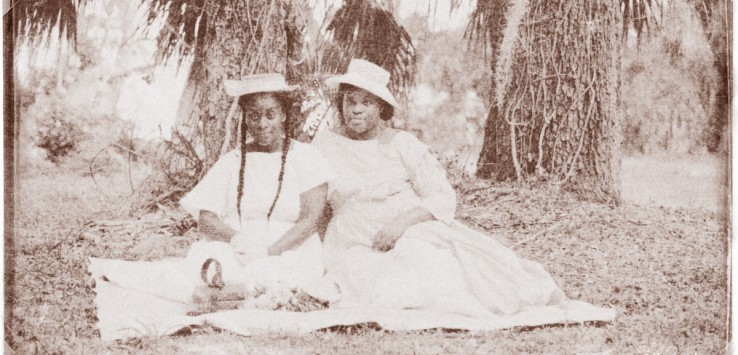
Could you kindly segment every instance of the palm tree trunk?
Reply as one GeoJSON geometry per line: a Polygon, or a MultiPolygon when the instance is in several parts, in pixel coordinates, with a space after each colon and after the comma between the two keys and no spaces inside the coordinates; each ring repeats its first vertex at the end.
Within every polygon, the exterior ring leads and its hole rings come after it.
{"type": "Polygon", "coordinates": [[[205,150],[205,165],[209,168],[217,159],[226,134],[234,134],[236,128],[231,132],[225,132],[225,122],[230,106],[234,99],[226,95],[223,89],[223,81],[227,79],[239,79],[244,75],[265,72],[277,72],[285,74],[287,70],[288,46],[284,23],[286,19],[284,7],[289,6],[282,0],[261,0],[248,2],[231,2],[220,10],[221,14],[205,19],[209,31],[204,41],[205,45],[198,49],[202,51],[202,67],[197,69],[201,79],[199,87],[205,95],[201,95],[199,105],[202,111],[200,118],[203,125],[203,134],[205,150]]]}
{"type": "Polygon", "coordinates": [[[711,152],[721,151],[726,154],[729,149],[728,144],[730,131],[729,124],[731,112],[730,101],[732,97],[732,79],[730,62],[731,58],[732,28],[732,1],[722,0],[707,1],[703,6],[696,5],[696,9],[700,16],[704,30],[706,30],[714,58],[714,63],[719,76],[719,80],[715,104],[708,127],[707,146],[711,152]]]}
{"type": "Polygon", "coordinates": [[[537,177],[556,181],[588,198],[619,202],[620,127],[619,96],[620,74],[620,12],[616,0],[571,2],[563,0],[531,0],[516,31],[505,31],[506,35],[518,36],[513,47],[502,46],[498,58],[510,57],[508,70],[496,70],[495,76],[507,76],[497,81],[496,89],[501,90],[497,102],[490,111],[485,130],[485,141],[478,165],[478,176],[497,180],[518,179],[517,175],[537,177]]]}
{"type": "MultiPolygon", "coordinates": [[[[294,74],[290,59],[300,55],[301,39],[295,35],[297,25],[294,8],[289,0],[258,0],[253,1],[219,2],[207,2],[205,12],[200,24],[201,31],[206,31],[196,44],[195,59],[190,72],[187,86],[180,103],[176,128],[189,142],[190,146],[203,148],[202,164],[197,164],[197,170],[175,184],[187,191],[217,160],[221,153],[226,136],[229,135],[229,149],[235,146],[237,122],[240,113],[237,109],[230,131],[226,133],[226,119],[235,99],[226,95],[222,83],[228,79],[238,79],[247,74],[273,72],[285,74],[289,80],[294,74]]],[[[171,176],[172,171],[183,171],[191,168],[181,156],[164,157],[171,176]]]]}
{"type": "MultiPolygon", "coordinates": [[[[4,235],[5,265],[5,280],[15,280],[12,254],[14,249],[14,218],[15,169],[17,160],[18,134],[19,125],[17,119],[19,104],[16,99],[14,60],[15,38],[14,34],[15,12],[11,10],[6,12],[3,17],[4,34],[3,58],[4,90],[3,96],[4,130],[3,135],[4,155],[4,202],[5,206],[4,217],[6,222],[4,235]]],[[[5,316],[6,322],[13,319],[12,297],[7,297],[11,291],[6,287],[5,308],[8,312],[5,316]]]]}

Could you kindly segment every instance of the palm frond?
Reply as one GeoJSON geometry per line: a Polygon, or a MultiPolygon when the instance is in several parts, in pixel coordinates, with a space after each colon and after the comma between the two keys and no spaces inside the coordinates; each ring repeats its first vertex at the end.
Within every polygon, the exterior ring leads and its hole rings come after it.
{"type": "Polygon", "coordinates": [[[713,16],[717,15],[726,19],[732,14],[732,1],[724,0],[692,0],[691,4],[695,11],[699,16],[703,28],[707,29],[713,16]]]}
{"type": "Polygon", "coordinates": [[[328,45],[321,60],[321,67],[324,72],[336,73],[345,71],[351,59],[356,58],[366,59],[382,67],[391,73],[390,90],[403,97],[407,97],[410,89],[414,84],[416,69],[416,53],[410,36],[406,30],[396,21],[391,12],[383,8],[373,1],[357,0],[344,0],[342,7],[338,9],[325,30],[325,36],[328,45]]]}
{"type": "Polygon", "coordinates": [[[661,0],[620,0],[620,5],[623,16],[623,20],[622,37],[624,41],[627,37],[628,29],[632,27],[635,31],[638,38],[644,33],[650,33],[654,30],[656,30],[660,27],[663,4],[661,0]]]}
{"type": "Polygon", "coordinates": [[[16,0],[11,3],[13,15],[15,21],[14,32],[15,37],[21,40],[26,40],[31,48],[35,48],[47,38],[54,28],[58,28],[59,41],[65,40],[69,42],[72,48],[76,48],[77,26],[77,19],[78,11],[86,5],[87,0],[64,0],[50,1],[28,0],[16,0]]]}
{"type": "MultiPolygon", "coordinates": [[[[481,49],[485,55],[485,60],[494,64],[494,59],[497,53],[497,49],[501,43],[506,22],[505,17],[511,4],[511,0],[478,0],[477,5],[471,14],[464,36],[468,40],[470,44],[474,45],[481,49]],[[487,57],[489,53],[491,57],[487,57]]],[[[453,0],[452,7],[456,7],[460,6],[460,0],[453,0]]]]}
{"type": "MultiPolygon", "coordinates": [[[[644,33],[652,33],[659,30],[663,21],[662,17],[668,8],[674,8],[673,4],[665,3],[664,0],[620,0],[620,7],[623,14],[623,38],[626,38],[627,31],[633,27],[639,39],[644,33]]],[[[719,16],[719,18],[727,18],[728,8],[727,4],[731,1],[721,0],[687,0],[684,2],[691,7],[700,20],[703,29],[707,29],[714,16],[719,16]]]]}
{"type": "MultiPolygon", "coordinates": [[[[174,56],[178,58],[181,64],[183,58],[194,53],[197,41],[204,39],[207,18],[206,9],[206,2],[202,0],[141,0],[141,4],[148,7],[148,14],[146,23],[143,30],[147,32],[152,29],[158,30],[157,41],[158,46],[157,55],[157,60],[163,62],[174,56]]],[[[216,1],[214,6],[209,6],[210,12],[216,12],[218,6],[216,1]]]]}

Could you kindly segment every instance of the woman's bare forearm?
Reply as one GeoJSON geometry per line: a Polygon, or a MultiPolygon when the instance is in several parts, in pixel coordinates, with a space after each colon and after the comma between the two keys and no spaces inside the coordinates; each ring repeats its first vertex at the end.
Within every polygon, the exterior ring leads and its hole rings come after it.
{"type": "Polygon", "coordinates": [[[204,210],[200,212],[198,223],[198,231],[202,233],[212,240],[229,242],[236,233],[237,235],[237,231],[229,227],[223,222],[218,217],[215,213],[204,210]]]}
{"type": "Polygon", "coordinates": [[[294,225],[276,242],[268,248],[268,255],[278,255],[285,251],[294,249],[298,247],[310,237],[318,231],[318,224],[322,216],[326,204],[327,184],[323,184],[301,194],[300,201],[300,214],[294,225]]]}
{"type": "Polygon", "coordinates": [[[303,220],[296,223],[284,234],[285,235],[268,248],[268,255],[278,255],[285,251],[296,249],[311,236],[317,232],[317,219],[313,220],[303,220]]]}
{"type": "Polygon", "coordinates": [[[414,208],[403,213],[394,220],[401,223],[408,228],[416,224],[428,221],[437,220],[434,216],[427,208],[420,206],[414,208]]]}

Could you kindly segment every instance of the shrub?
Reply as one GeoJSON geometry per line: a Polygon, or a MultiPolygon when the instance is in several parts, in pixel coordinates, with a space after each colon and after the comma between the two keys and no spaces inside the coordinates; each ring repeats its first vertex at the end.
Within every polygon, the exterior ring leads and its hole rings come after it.
{"type": "Polygon", "coordinates": [[[49,116],[39,118],[37,123],[38,131],[35,140],[35,144],[46,151],[48,159],[55,163],[59,163],[62,158],[68,155],[76,150],[78,142],[82,140],[85,135],[82,129],[60,109],[54,109],[49,116]]]}
{"type": "Polygon", "coordinates": [[[687,6],[675,6],[666,13],[661,31],[641,40],[637,48],[626,49],[623,61],[624,72],[622,88],[623,122],[623,147],[626,153],[648,153],[662,152],[682,154],[699,152],[705,149],[710,128],[709,124],[715,102],[718,78],[713,62],[713,55],[698,20],[687,6]]]}

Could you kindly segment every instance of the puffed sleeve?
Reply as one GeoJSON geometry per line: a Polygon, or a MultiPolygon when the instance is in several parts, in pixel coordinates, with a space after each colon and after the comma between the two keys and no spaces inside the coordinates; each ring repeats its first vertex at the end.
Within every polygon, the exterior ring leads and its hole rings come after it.
{"type": "Polygon", "coordinates": [[[445,171],[427,146],[410,133],[402,132],[397,134],[393,140],[403,159],[403,163],[408,171],[414,189],[421,198],[423,207],[429,210],[437,220],[449,223],[454,219],[456,204],[456,195],[447,178],[445,171]]]}
{"type": "Polygon", "coordinates": [[[333,170],[331,168],[320,152],[314,146],[302,143],[298,143],[301,151],[299,162],[301,169],[299,184],[300,192],[304,192],[322,184],[328,182],[334,178],[333,170]]]}
{"type": "Polygon", "coordinates": [[[227,214],[229,199],[230,184],[235,174],[238,174],[238,169],[240,162],[240,153],[236,151],[232,151],[222,156],[211,168],[200,182],[187,194],[180,201],[180,206],[195,218],[199,218],[199,214],[201,210],[206,210],[214,213],[222,218],[227,214]]]}

